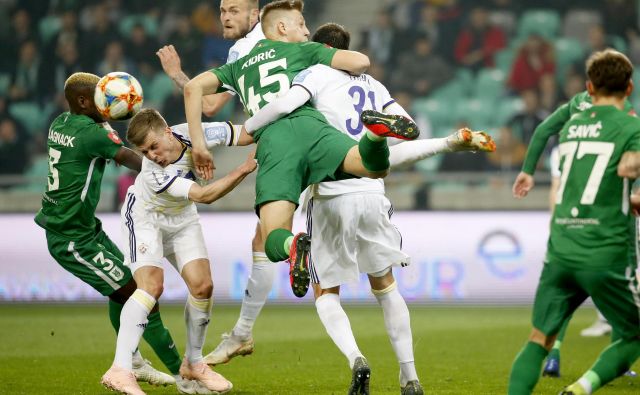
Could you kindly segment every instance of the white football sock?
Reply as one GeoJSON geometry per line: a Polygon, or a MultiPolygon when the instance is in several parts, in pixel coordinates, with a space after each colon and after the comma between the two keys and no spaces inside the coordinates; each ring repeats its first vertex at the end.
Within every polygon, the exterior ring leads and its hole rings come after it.
{"type": "Polygon", "coordinates": [[[350,368],[352,368],[356,358],[362,355],[357,345],[351,329],[349,320],[340,303],[339,295],[330,293],[320,296],[315,302],[316,308],[319,316],[328,334],[342,353],[348,358],[350,368]]]}
{"type": "Polygon", "coordinates": [[[400,365],[400,382],[401,386],[405,386],[408,381],[419,379],[415,368],[409,312],[405,301],[398,291],[396,281],[384,290],[372,290],[375,296],[382,308],[384,317],[385,324],[389,338],[400,365]]]}
{"type": "Polygon", "coordinates": [[[203,359],[202,352],[205,340],[207,329],[210,321],[212,301],[213,297],[205,299],[197,299],[189,294],[185,308],[184,315],[187,331],[187,343],[185,349],[185,355],[191,364],[199,362],[203,359]]]}
{"type": "Polygon", "coordinates": [[[264,252],[253,252],[253,262],[249,279],[246,287],[239,318],[233,329],[233,334],[243,339],[250,338],[254,324],[264,305],[273,286],[277,267],[277,263],[271,263],[264,252]]]}
{"type": "Polygon", "coordinates": [[[604,316],[599,310],[595,310],[597,311],[597,316],[599,321],[603,322],[608,323],[608,321],[604,316]]]}
{"type": "Polygon", "coordinates": [[[129,298],[122,308],[120,319],[120,327],[118,333],[115,356],[113,364],[128,370],[132,370],[132,358],[138,347],[140,340],[148,322],[147,316],[155,305],[156,299],[142,289],[137,289],[129,298]]]}
{"type": "Polygon", "coordinates": [[[445,138],[436,138],[432,139],[425,139],[405,142],[395,145],[389,147],[390,152],[389,159],[391,168],[403,165],[412,164],[420,160],[445,152],[451,152],[451,150],[448,146],[445,138]]]}

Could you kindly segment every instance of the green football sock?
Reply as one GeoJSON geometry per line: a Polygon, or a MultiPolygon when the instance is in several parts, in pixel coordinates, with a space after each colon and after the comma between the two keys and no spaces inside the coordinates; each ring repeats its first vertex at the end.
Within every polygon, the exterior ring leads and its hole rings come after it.
{"type": "Polygon", "coordinates": [[[278,262],[289,258],[289,247],[293,239],[293,233],[290,231],[283,228],[278,228],[269,233],[265,242],[265,251],[268,258],[271,262],[278,262]]]}
{"type": "Polygon", "coordinates": [[[172,374],[177,375],[181,364],[181,359],[174,342],[167,328],[164,326],[159,312],[148,314],[148,324],[143,334],[143,338],[151,347],[159,358],[172,374]]]}
{"type": "Polygon", "coordinates": [[[549,353],[548,358],[551,358],[559,360],[560,358],[560,349],[563,341],[570,321],[573,315],[570,316],[566,318],[561,327],[559,331],[552,349],[549,353]]]}
{"type": "Polygon", "coordinates": [[[386,139],[375,141],[367,135],[361,138],[358,147],[360,155],[362,159],[363,166],[368,170],[372,172],[375,172],[387,170],[390,166],[389,157],[389,148],[386,139]]]}
{"type": "Polygon", "coordinates": [[[546,349],[540,345],[529,341],[516,357],[513,364],[509,380],[509,384],[508,395],[527,395],[531,394],[540,376],[541,365],[548,353],[546,349]]]}
{"type": "Polygon", "coordinates": [[[116,333],[119,331],[120,323],[120,316],[122,309],[124,305],[116,302],[110,299],[108,301],[108,308],[110,321],[116,333]]]}
{"type": "Polygon", "coordinates": [[[592,391],[596,390],[603,385],[615,379],[627,371],[631,366],[640,356],[640,339],[637,338],[628,340],[620,339],[608,346],[600,355],[598,359],[591,368],[581,379],[586,379],[592,384],[592,391]]]}

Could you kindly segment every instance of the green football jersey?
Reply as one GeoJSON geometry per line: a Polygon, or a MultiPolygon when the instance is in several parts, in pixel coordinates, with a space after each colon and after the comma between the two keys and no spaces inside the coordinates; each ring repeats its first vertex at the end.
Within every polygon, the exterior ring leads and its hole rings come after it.
{"type": "MultiPolygon", "coordinates": [[[[289,43],[264,39],[258,42],[254,48],[245,56],[232,63],[224,65],[212,71],[222,83],[217,92],[231,90],[238,94],[247,112],[252,115],[268,103],[274,100],[288,91],[292,81],[299,72],[313,65],[318,64],[330,65],[336,50],[315,42],[289,43]]],[[[291,117],[304,115],[316,117],[326,122],[324,116],[316,110],[307,102],[287,117],[291,117]]],[[[264,128],[257,130],[253,135],[253,139],[257,142],[264,128]]]]}
{"type": "Polygon", "coordinates": [[[635,220],[630,211],[629,203],[630,181],[617,176],[617,166],[625,151],[640,151],[640,119],[619,110],[613,106],[592,106],[584,111],[574,114],[561,130],[559,149],[561,176],[556,198],[546,260],[564,264],[570,267],[582,269],[602,269],[622,265],[635,264],[635,220]]]}
{"type": "Polygon", "coordinates": [[[68,238],[78,240],[94,234],[96,224],[95,211],[100,198],[101,184],[107,159],[114,157],[123,144],[114,130],[107,129],[87,116],[65,112],[55,119],[49,129],[47,146],[49,158],[49,167],[47,187],[42,200],[42,207],[35,217],[36,223],[46,229],[68,238]]]}
{"type": "MultiPolygon", "coordinates": [[[[564,104],[559,107],[541,123],[537,126],[530,142],[524,162],[523,161],[522,171],[528,174],[534,174],[537,163],[544,150],[548,140],[551,136],[559,133],[562,128],[574,114],[581,112],[592,107],[592,99],[586,90],[573,96],[570,101],[564,104]]],[[[634,109],[629,101],[625,99],[623,112],[635,115],[634,109]]]]}

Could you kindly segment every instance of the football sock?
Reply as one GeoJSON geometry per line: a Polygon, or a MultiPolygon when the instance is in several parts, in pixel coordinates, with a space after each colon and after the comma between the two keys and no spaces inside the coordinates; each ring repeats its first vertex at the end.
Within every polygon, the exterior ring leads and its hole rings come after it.
{"type": "Polygon", "coordinates": [[[561,327],[557,335],[556,340],[550,352],[549,353],[548,358],[551,358],[559,360],[560,358],[560,349],[563,341],[570,321],[572,317],[572,314],[566,318],[561,327]]]}
{"type": "Polygon", "coordinates": [[[148,315],[148,323],[143,335],[144,340],[148,343],[162,362],[172,374],[178,374],[181,363],[181,359],[177,349],[169,331],[163,324],[159,311],[148,315]]]}
{"type": "Polygon", "coordinates": [[[265,251],[266,255],[271,262],[279,262],[289,258],[289,248],[293,239],[293,232],[283,228],[279,228],[270,232],[265,242],[265,251]]]}
{"type": "Polygon", "coordinates": [[[339,295],[330,293],[323,295],[316,299],[315,303],[317,311],[321,321],[330,337],[339,349],[348,359],[350,368],[352,368],[356,358],[363,355],[358,348],[351,328],[349,320],[340,303],[339,295]]]}
{"type": "Polygon", "coordinates": [[[393,168],[397,166],[412,164],[423,159],[433,156],[440,153],[451,152],[451,150],[448,146],[445,138],[437,138],[433,139],[428,139],[409,141],[388,147],[390,152],[389,157],[390,167],[393,168]]]}
{"type": "Polygon", "coordinates": [[[516,395],[531,394],[540,376],[541,365],[548,352],[544,347],[536,343],[529,341],[516,357],[512,366],[509,382],[508,395],[516,395]]]}
{"type": "Polygon", "coordinates": [[[202,351],[205,340],[207,329],[210,321],[212,302],[212,297],[205,299],[198,299],[189,294],[184,313],[184,315],[187,331],[187,342],[185,350],[185,356],[191,364],[199,362],[203,360],[202,351]]]}
{"type": "MultiPolygon", "coordinates": [[[[383,171],[389,168],[390,164],[389,159],[389,148],[386,139],[382,137],[382,140],[374,140],[369,134],[372,132],[368,131],[366,137],[360,139],[358,147],[360,155],[361,156],[363,165],[367,170],[372,172],[383,171]]],[[[380,139],[380,136],[373,135],[376,139],[380,139]]]]}
{"type": "Polygon", "coordinates": [[[142,289],[137,289],[123,306],[120,319],[120,327],[118,334],[114,364],[128,370],[132,370],[132,357],[138,346],[141,337],[147,325],[148,321],[147,317],[157,300],[142,289]]]}
{"type": "Polygon", "coordinates": [[[272,288],[275,277],[277,266],[269,260],[264,252],[253,252],[253,263],[251,269],[251,273],[247,283],[241,309],[240,316],[233,329],[233,334],[238,337],[245,339],[251,337],[252,329],[259,314],[267,299],[272,288]]]}
{"type": "Polygon", "coordinates": [[[613,380],[626,372],[631,366],[640,356],[640,339],[637,338],[628,340],[620,339],[608,346],[600,355],[598,359],[588,372],[581,377],[590,382],[593,391],[595,391],[603,385],[613,380]]]}
{"type": "Polygon", "coordinates": [[[390,286],[383,290],[371,290],[382,308],[385,324],[390,341],[400,365],[400,385],[405,386],[408,381],[418,380],[414,359],[412,340],[412,334],[410,324],[410,315],[405,301],[397,289],[397,284],[395,281],[390,286]]]}
{"type": "Polygon", "coordinates": [[[124,305],[116,302],[110,299],[108,301],[108,309],[110,321],[117,334],[120,326],[120,316],[124,305]]]}

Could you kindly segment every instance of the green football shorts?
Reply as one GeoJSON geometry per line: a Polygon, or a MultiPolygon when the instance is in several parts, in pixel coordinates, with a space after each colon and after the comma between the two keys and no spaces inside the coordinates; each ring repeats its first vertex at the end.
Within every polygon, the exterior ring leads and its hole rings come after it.
{"type": "Polygon", "coordinates": [[[99,230],[94,237],[83,241],[73,241],[48,231],[46,233],[48,248],[51,255],[64,269],[91,286],[104,296],[108,296],[133,279],[130,270],[123,264],[123,255],[116,245],[111,241],[104,231],[99,230]]]}
{"type": "Polygon", "coordinates": [[[560,328],[566,317],[570,315],[590,296],[596,306],[616,331],[626,339],[640,336],[640,297],[638,293],[638,284],[634,268],[630,266],[623,266],[606,270],[579,270],[569,269],[557,263],[546,263],[541,274],[540,280],[536,293],[532,318],[533,326],[548,336],[558,333],[560,328]]]}
{"type": "Polygon", "coordinates": [[[262,132],[258,145],[256,156],[259,165],[256,183],[256,194],[255,207],[257,212],[261,204],[273,201],[289,201],[298,204],[300,194],[309,185],[324,181],[333,181],[355,177],[340,171],[340,167],[350,149],[359,143],[328,124],[310,116],[297,116],[299,117],[284,118],[275,122],[262,132]]]}

